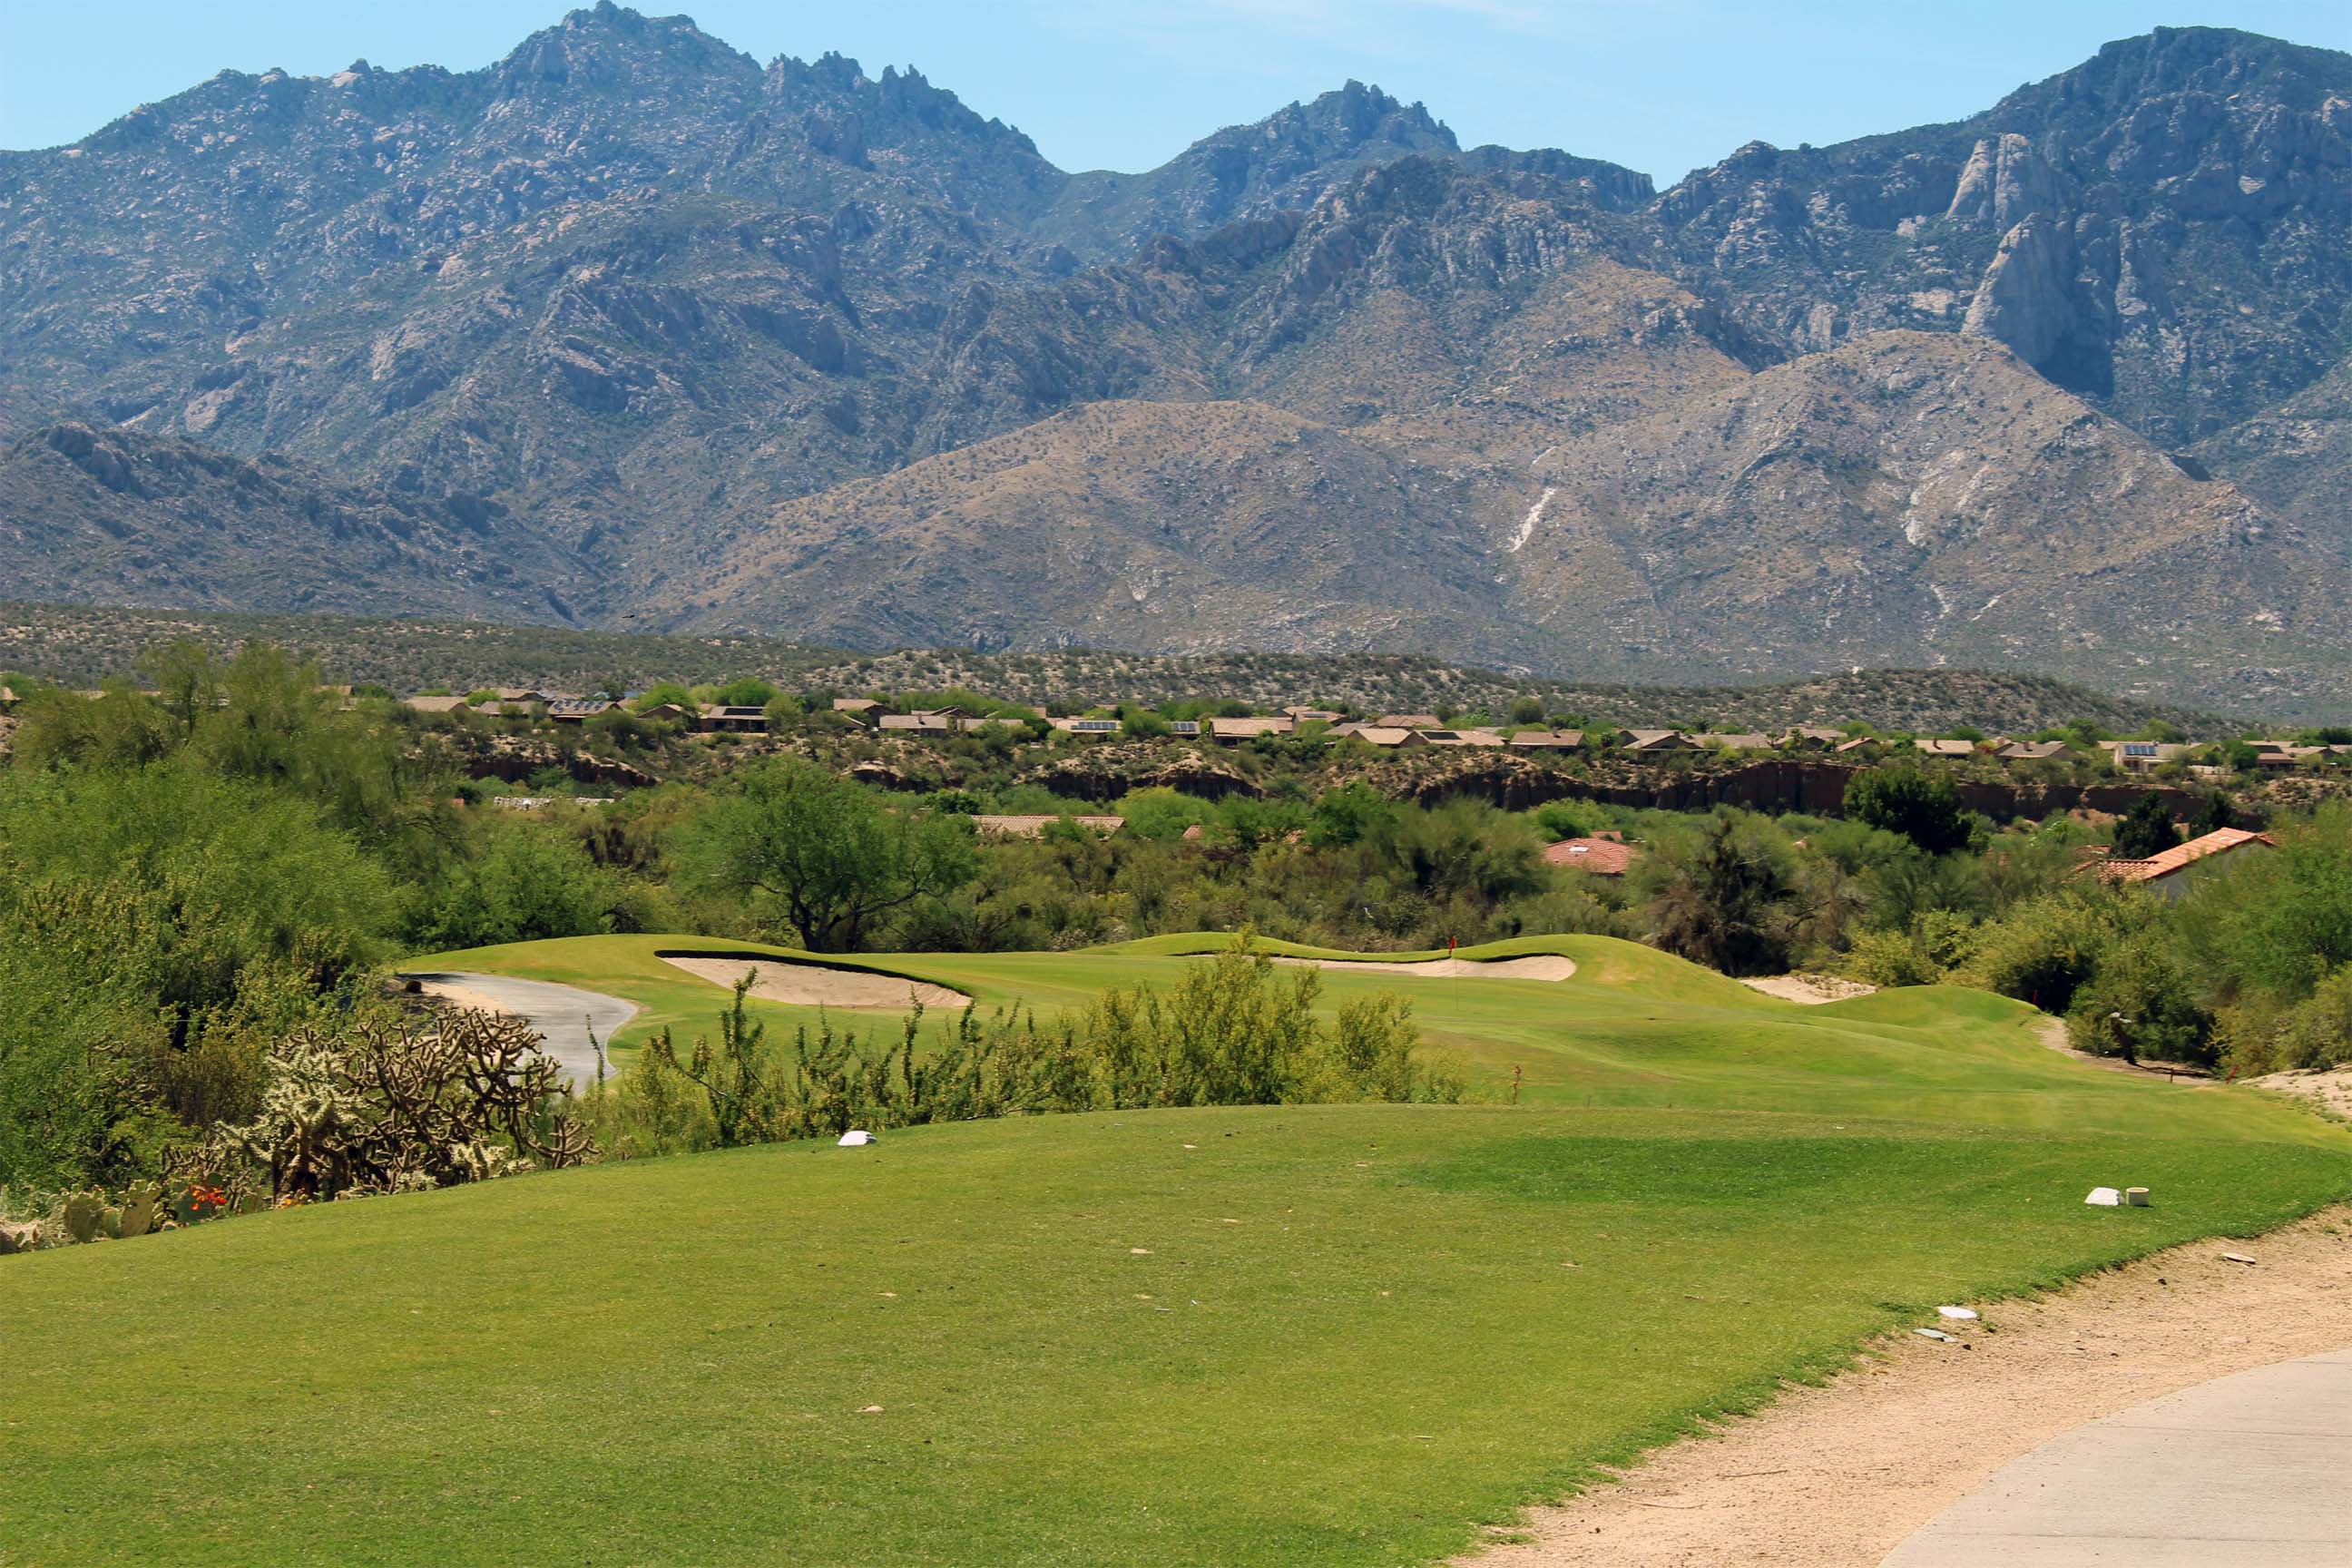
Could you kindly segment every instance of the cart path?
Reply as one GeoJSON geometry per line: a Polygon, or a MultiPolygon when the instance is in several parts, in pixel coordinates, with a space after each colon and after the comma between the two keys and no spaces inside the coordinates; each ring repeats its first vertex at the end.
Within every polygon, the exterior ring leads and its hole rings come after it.
{"type": "MultiPolygon", "coordinates": [[[[1790,1387],[1766,1410],[1664,1447],[1559,1506],[1538,1508],[1504,1541],[1456,1561],[1489,1568],[1876,1568],[1910,1536],[2039,1447],[2088,1424],[2221,1377],[2299,1358],[2339,1353],[2352,1335],[2352,1208],[2340,1205],[2250,1241],[2210,1238],[2171,1248],[2038,1298],[1979,1304],[1981,1321],[1941,1324],[1954,1335],[1947,1344],[1899,1331],[1869,1346],[1856,1366],[1821,1387],[1790,1387]],[[2225,1259],[2228,1251],[2256,1259],[2251,1266],[2225,1259]]],[[[2000,1568],[2076,1561],[2001,1548],[2000,1568]]],[[[2101,1560],[2111,1564],[2175,1562],[2126,1552],[2101,1560]]],[[[2313,1448],[2341,1457],[2344,1444],[2314,1437],[2313,1448]]]]}
{"type": "Polygon", "coordinates": [[[572,1074],[574,1089],[584,1090],[597,1079],[597,1056],[589,1036],[606,1043],[642,1009],[636,1003],[569,985],[475,972],[408,973],[401,977],[416,982],[424,993],[460,1006],[520,1016],[544,1038],[546,1052],[572,1074]]]}
{"type": "Polygon", "coordinates": [[[2290,1361],[2209,1382],[2068,1432],[2010,1465],[1915,1534],[1885,1560],[1885,1568],[2070,1568],[2127,1563],[2147,1568],[2337,1568],[2352,1562],[2352,1494],[2341,1483],[2341,1456],[2352,1444],[2352,1350],[2290,1361]]]}

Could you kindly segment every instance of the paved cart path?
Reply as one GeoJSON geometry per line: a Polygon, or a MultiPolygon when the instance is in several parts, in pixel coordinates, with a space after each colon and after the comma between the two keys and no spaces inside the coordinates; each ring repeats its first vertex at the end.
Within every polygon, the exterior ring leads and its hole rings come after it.
{"type": "Polygon", "coordinates": [[[417,982],[425,993],[463,1006],[523,1017],[544,1038],[546,1051],[572,1073],[575,1089],[584,1089],[595,1081],[598,1058],[589,1037],[592,1027],[596,1040],[607,1043],[641,1008],[634,1002],[564,984],[471,972],[411,973],[403,977],[417,982]]]}
{"type": "Polygon", "coordinates": [[[2352,1562],[2352,1490],[2342,1483],[2343,1455],[2352,1447],[2352,1350],[2286,1362],[2206,1383],[2067,1432],[2011,1464],[1937,1517],[1885,1559],[1885,1568],[2086,1568],[2107,1564],[2150,1568],[2342,1568],[2352,1562]]]}

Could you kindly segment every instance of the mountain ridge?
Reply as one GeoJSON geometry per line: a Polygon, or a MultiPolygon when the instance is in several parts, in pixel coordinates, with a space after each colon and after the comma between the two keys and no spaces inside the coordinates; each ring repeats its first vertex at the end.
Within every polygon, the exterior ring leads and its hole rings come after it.
{"type": "Polygon", "coordinates": [[[2341,611],[2311,589],[2352,563],[2352,58],[2220,28],[2158,29],[1948,123],[1785,151],[1753,142],[1659,193],[1638,173],[1562,152],[1465,148],[1431,110],[1357,81],[1205,139],[1141,174],[1070,174],[923,75],[826,55],[761,63],[692,26],[607,5],[572,13],[482,69],[223,74],[63,148],[0,157],[0,525],[48,542],[0,592],[274,608],[403,594],[438,612],[677,627],[806,616],[852,643],[929,636],[1054,643],[1130,636],[1163,647],[1370,646],[1661,679],[1935,657],[2034,665],[2110,683],[2156,668],[2189,700],[2352,687],[2341,611]],[[133,496],[61,462],[60,438],[142,475],[133,496]],[[1909,541],[1924,504],[1969,545],[1948,560],[1909,541]],[[255,495],[241,529],[215,527],[236,494],[255,495]],[[261,468],[216,471],[194,448],[261,468]]]}

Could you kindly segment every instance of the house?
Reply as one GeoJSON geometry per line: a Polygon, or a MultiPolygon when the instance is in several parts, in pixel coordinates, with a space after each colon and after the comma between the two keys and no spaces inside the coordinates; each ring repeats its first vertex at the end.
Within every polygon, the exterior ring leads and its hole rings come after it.
{"type": "Polygon", "coordinates": [[[1763,751],[1775,749],[1775,743],[1770,737],[1759,732],[1705,732],[1691,738],[1701,747],[1731,751],[1763,751]]]}
{"type": "Polygon", "coordinates": [[[1381,749],[1424,747],[1431,743],[1425,732],[1399,727],[1380,725],[1360,725],[1352,727],[1348,737],[1381,749]]]}
{"type": "Polygon", "coordinates": [[[560,699],[550,701],[547,706],[547,715],[550,720],[559,722],[582,722],[604,713],[623,710],[623,705],[618,702],[601,699],[560,699]]]}
{"type": "Polygon", "coordinates": [[[1196,739],[1202,734],[1202,723],[1195,720],[1178,720],[1169,721],[1168,728],[1171,736],[1179,738],[1196,739]]]}
{"type": "Polygon", "coordinates": [[[1542,852],[1545,864],[1555,867],[1580,869],[1597,876],[1621,877],[1628,870],[1637,853],[1617,837],[1574,837],[1549,846],[1542,852]]]}
{"type": "Polygon", "coordinates": [[[698,717],[678,703],[664,702],[639,711],[638,717],[647,721],[684,725],[698,717]]]}
{"type": "Polygon", "coordinates": [[[1501,736],[1490,731],[1470,729],[1459,730],[1439,729],[1427,729],[1417,731],[1430,745],[1466,747],[1499,747],[1507,744],[1501,736]]]}
{"type": "Polygon", "coordinates": [[[699,708],[698,727],[705,732],[767,734],[770,727],[764,709],[757,707],[711,704],[704,704],[699,708]]]}
{"type": "Polygon", "coordinates": [[[1938,757],[1961,758],[1971,756],[1975,753],[1975,743],[1965,740],[1927,738],[1915,738],[1911,743],[1914,749],[1927,755],[1938,757]]]}
{"type": "Polygon", "coordinates": [[[2068,744],[2061,741],[2013,742],[2000,747],[1995,754],[2001,759],[2011,761],[2049,761],[2065,756],[2070,751],[2068,744]]]}
{"type": "Polygon", "coordinates": [[[951,732],[952,725],[949,717],[929,713],[886,714],[879,717],[877,726],[879,730],[889,732],[928,734],[946,734],[951,732]]]}
{"type": "Polygon", "coordinates": [[[1117,718],[1087,717],[1083,718],[1061,718],[1049,721],[1055,730],[1076,735],[1097,737],[1116,737],[1123,733],[1123,721],[1117,718]]]}
{"type": "Polygon", "coordinates": [[[1676,730],[1637,729],[1618,731],[1617,735],[1618,745],[1624,751],[1649,753],[1658,753],[1697,749],[1696,743],[1688,736],[1676,730]]]}
{"type": "Polygon", "coordinates": [[[1864,749],[1879,745],[1881,742],[1877,737],[1868,736],[1861,736],[1846,740],[1834,747],[1834,751],[1841,754],[1851,753],[1864,749]]]}
{"type": "Polygon", "coordinates": [[[832,700],[831,710],[855,719],[863,723],[869,723],[874,720],[891,711],[886,704],[875,700],[861,698],[836,698],[832,700]]]}
{"type": "Polygon", "coordinates": [[[1425,731],[1442,728],[1442,722],[1435,714],[1388,714],[1382,715],[1371,721],[1378,727],[1425,731]]]}
{"type": "Polygon", "coordinates": [[[2207,874],[2241,855],[2276,848],[2276,841],[2267,834],[2233,828],[2220,828],[2143,859],[2125,860],[2105,858],[2091,860],[2086,868],[2106,883],[2147,886],[2168,900],[2178,900],[2207,874]]]}
{"type": "Polygon", "coordinates": [[[535,688],[503,687],[495,689],[492,695],[498,704],[515,704],[524,706],[550,703],[559,699],[562,694],[547,692],[535,688]]]}
{"type": "Polygon", "coordinates": [[[1296,721],[1286,715],[1276,717],[1256,718],[1213,718],[1206,721],[1208,738],[1222,743],[1237,743],[1262,736],[1286,735],[1296,731],[1296,721]]]}
{"type": "Polygon", "coordinates": [[[1066,820],[1102,837],[1122,830],[1126,821],[1118,816],[1073,816],[1066,817],[1050,815],[977,815],[972,819],[977,833],[982,837],[1010,837],[1038,838],[1054,824],[1066,820]]]}
{"type": "Polygon", "coordinates": [[[1508,744],[1515,749],[1581,749],[1584,734],[1580,731],[1553,731],[1533,730],[1519,731],[1509,737],[1508,744]]]}
{"type": "Polygon", "coordinates": [[[467,699],[457,696],[413,696],[404,700],[403,705],[414,711],[425,714],[446,714],[467,708],[467,699]]]}
{"type": "Polygon", "coordinates": [[[1344,716],[1338,711],[1311,707],[1287,707],[1283,710],[1284,714],[1301,725],[1312,722],[1333,724],[1340,722],[1344,716]]]}
{"type": "Polygon", "coordinates": [[[1792,749],[1806,751],[1822,751],[1841,747],[1848,739],[1843,731],[1822,726],[1800,726],[1790,732],[1787,744],[1792,749]]]}
{"type": "Polygon", "coordinates": [[[2127,772],[2148,772],[2168,763],[2183,759],[2196,748],[2187,744],[2129,741],[2118,742],[2112,741],[2099,742],[2117,767],[2127,772]]]}

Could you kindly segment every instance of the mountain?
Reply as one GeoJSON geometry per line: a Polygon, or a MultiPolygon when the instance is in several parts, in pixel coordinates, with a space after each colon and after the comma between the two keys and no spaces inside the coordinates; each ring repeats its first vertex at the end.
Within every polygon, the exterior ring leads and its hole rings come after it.
{"type": "Polygon", "coordinates": [[[1210,137],[1143,174],[1071,174],[921,75],[828,57],[760,64],[693,26],[604,5],[571,15],[485,69],[225,74],[64,148],[0,158],[0,531],[27,543],[0,594],[262,609],[395,604],[439,613],[893,643],[1417,651],[1529,668],[1675,680],[1937,660],[2050,668],[2133,691],[2235,708],[2263,694],[2352,695],[2352,643],[2326,586],[2352,562],[2352,58],[2218,28],[2166,29],[2120,44],[1969,119],[1819,149],[1749,146],[1656,194],[1644,175],[1569,153],[1464,147],[1428,110],[1358,83],[1210,137]]]}
{"type": "Polygon", "coordinates": [[[0,450],[0,598],[46,595],[90,604],[152,599],[191,609],[233,609],[259,602],[308,612],[362,612],[395,604],[411,612],[522,621],[571,618],[564,593],[580,591],[580,568],[562,551],[505,514],[501,503],[458,497],[433,500],[331,482],[280,458],[241,458],[182,438],[147,437],[110,427],[67,422],[27,434],[0,450]]]}

